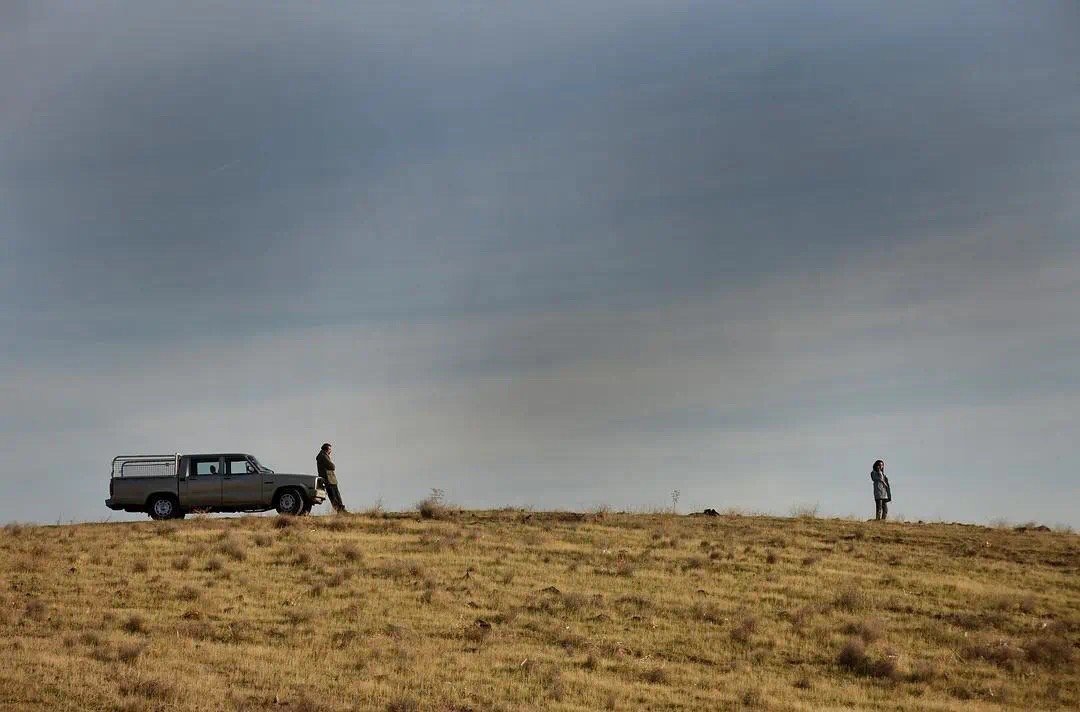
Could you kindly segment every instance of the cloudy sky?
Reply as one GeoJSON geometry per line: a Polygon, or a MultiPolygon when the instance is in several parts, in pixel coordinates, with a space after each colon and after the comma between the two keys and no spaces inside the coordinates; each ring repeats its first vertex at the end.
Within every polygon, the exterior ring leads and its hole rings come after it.
{"type": "Polygon", "coordinates": [[[660,508],[679,490],[681,510],[731,507],[780,513],[812,503],[828,514],[873,514],[868,468],[876,457],[888,461],[897,512],[911,519],[1037,521],[1080,525],[1080,235],[1080,7],[1074,2],[968,0],[684,2],[680,1],[163,3],[7,3],[0,6],[0,447],[3,458],[0,521],[103,520],[109,462],[119,452],[250,451],[281,471],[313,471],[318,444],[333,441],[347,505],[408,507],[436,486],[465,506],[660,508]]]}

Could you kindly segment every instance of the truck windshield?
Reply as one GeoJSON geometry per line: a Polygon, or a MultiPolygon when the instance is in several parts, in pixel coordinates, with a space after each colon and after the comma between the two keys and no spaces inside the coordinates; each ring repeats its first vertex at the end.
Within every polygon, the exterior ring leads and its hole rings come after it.
{"type": "Polygon", "coordinates": [[[265,473],[273,473],[273,470],[264,466],[254,457],[250,456],[249,458],[251,462],[260,472],[265,473]]]}

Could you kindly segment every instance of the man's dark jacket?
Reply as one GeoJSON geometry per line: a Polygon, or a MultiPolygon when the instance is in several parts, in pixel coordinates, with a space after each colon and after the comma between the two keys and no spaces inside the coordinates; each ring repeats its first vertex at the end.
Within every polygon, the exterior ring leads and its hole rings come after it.
{"type": "Polygon", "coordinates": [[[327,483],[336,487],[338,483],[336,478],[335,465],[327,452],[321,449],[316,458],[318,475],[326,480],[327,483]]]}

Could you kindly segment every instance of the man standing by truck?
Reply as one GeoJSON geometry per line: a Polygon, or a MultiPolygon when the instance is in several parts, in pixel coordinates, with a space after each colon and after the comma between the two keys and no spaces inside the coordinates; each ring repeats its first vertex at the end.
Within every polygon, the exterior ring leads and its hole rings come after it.
{"type": "Polygon", "coordinates": [[[325,480],[327,495],[336,513],[347,513],[341,497],[336,476],[335,465],[331,458],[332,448],[331,443],[323,443],[321,449],[316,458],[318,475],[325,480]]]}

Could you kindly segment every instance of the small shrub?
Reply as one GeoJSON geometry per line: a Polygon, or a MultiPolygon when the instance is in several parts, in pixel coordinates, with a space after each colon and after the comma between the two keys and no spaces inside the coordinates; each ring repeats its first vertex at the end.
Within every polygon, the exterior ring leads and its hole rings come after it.
{"type": "Polygon", "coordinates": [[[189,569],[192,563],[192,558],[189,556],[183,556],[172,561],[172,568],[178,571],[185,571],[189,569]]]}
{"type": "Polygon", "coordinates": [[[976,640],[969,643],[963,650],[963,656],[968,659],[977,659],[986,661],[1007,669],[1013,669],[1016,663],[1023,655],[1023,651],[1006,640],[976,640]]]}
{"type": "Polygon", "coordinates": [[[207,562],[205,566],[205,571],[210,572],[220,572],[224,568],[223,564],[221,560],[215,557],[211,557],[207,562]]]}
{"type": "Polygon", "coordinates": [[[873,677],[895,679],[898,675],[898,667],[894,657],[888,656],[873,658],[868,654],[866,646],[860,638],[851,638],[842,647],[837,657],[837,662],[840,666],[857,674],[873,677]]]}
{"type": "Polygon", "coordinates": [[[762,707],[765,701],[763,693],[758,688],[750,688],[744,692],[741,699],[744,706],[748,708],[757,708],[762,707]]]}
{"type": "Polygon", "coordinates": [[[124,621],[121,627],[129,633],[136,634],[141,634],[146,635],[149,631],[144,620],[139,614],[133,614],[124,621]]]}
{"type": "Polygon", "coordinates": [[[118,661],[130,664],[136,661],[142,654],[145,650],[145,645],[141,643],[133,643],[124,643],[118,646],[116,653],[116,658],[118,661]]]}
{"type": "Polygon", "coordinates": [[[47,616],[48,609],[44,602],[37,598],[33,598],[27,602],[24,609],[25,614],[29,619],[37,621],[43,620],[47,616]]]}
{"type": "Polygon", "coordinates": [[[1074,657],[1074,650],[1069,641],[1065,638],[1047,635],[1036,638],[1029,642],[1025,647],[1025,655],[1030,662],[1048,667],[1062,667],[1071,663],[1074,657]]]}
{"type": "Polygon", "coordinates": [[[844,626],[843,632],[851,636],[857,637],[867,644],[875,642],[883,637],[883,627],[880,621],[873,619],[868,620],[854,621],[850,622],[844,626]]]}
{"type": "Polygon", "coordinates": [[[355,563],[361,561],[363,557],[363,554],[359,548],[353,543],[347,543],[339,547],[337,551],[338,556],[343,560],[350,563],[355,563]]]}
{"type": "Polygon", "coordinates": [[[772,565],[777,563],[779,559],[776,553],[771,550],[767,552],[765,560],[767,564],[772,565]]]}
{"type": "Polygon", "coordinates": [[[651,684],[668,684],[671,678],[665,668],[658,666],[648,668],[644,671],[641,676],[644,681],[651,684]]]}
{"type": "Polygon", "coordinates": [[[840,666],[847,669],[858,672],[865,668],[869,660],[866,650],[865,644],[859,638],[853,638],[846,642],[840,651],[837,657],[837,661],[840,666]]]}
{"type": "Polygon", "coordinates": [[[177,598],[181,600],[192,601],[197,600],[201,595],[201,591],[198,589],[190,585],[183,585],[177,592],[177,598]]]}
{"type": "Polygon", "coordinates": [[[257,546],[262,547],[267,547],[273,544],[273,539],[268,535],[264,533],[259,533],[253,536],[253,541],[257,546]]]}
{"type": "Polygon", "coordinates": [[[132,569],[134,573],[142,574],[148,572],[148,566],[146,562],[142,560],[138,560],[133,563],[132,569]]]}
{"type": "Polygon", "coordinates": [[[275,518],[273,526],[277,529],[282,530],[292,528],[297,524],[296,517],[288,515],[280,515],[275,518]]]}
{"type": "Polygon", "coordinates": [[[247,558],[247,554],[244,548],[237,540],[230,538],[225,538],[219,545],[218,550],[223,554],[236,561],[243,561],[247,558]]]}
{"type": "Polygon", "coordinates": [[[750,614],[744,614],[735,625],[731,632],[732,639],[739,643],[744,645],[749,644],[758,626],[757,619],[750,614]]]}
{"type": "Polygon", "coordinates": [[[931,663],[926,660],[916,664],[908,676],[909,681],[915,683],[928,683],[939,677],[938,669],[931,663]]]}
{"type": "Polygon", "coordinates": [[[849,587],[840,591],[834,599],[833,604],[836,608],[849,612],[860,610],[866,607],[868,602],[866,594],[854,587],[849,587]]]}

